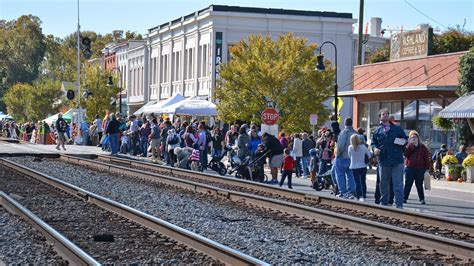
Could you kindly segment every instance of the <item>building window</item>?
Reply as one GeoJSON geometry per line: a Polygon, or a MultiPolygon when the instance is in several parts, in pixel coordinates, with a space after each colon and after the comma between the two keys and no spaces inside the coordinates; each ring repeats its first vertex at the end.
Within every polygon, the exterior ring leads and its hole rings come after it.
{"type": "Polygon", "coordinates": [[[185,79],[193,79],[194,77],[194,62],[193,58],[194,54],[194,48],[190,48],[185,50],[185,79]]]}
{"type": "Polygon", "coordinates": [[[180,79],[180,52],[173,52],[172,57],[172,64],[173,70],[172,77],[172,81],[179,81],[180,79]]]}
{"type": "Polygon", "coordinates": [[[207,77],[209,73],[209,69],[208,50],[209,45],[207,44],[199,46],[199,56],[201,64],[200,65],[200,73],[199,77],[207,77]]]}

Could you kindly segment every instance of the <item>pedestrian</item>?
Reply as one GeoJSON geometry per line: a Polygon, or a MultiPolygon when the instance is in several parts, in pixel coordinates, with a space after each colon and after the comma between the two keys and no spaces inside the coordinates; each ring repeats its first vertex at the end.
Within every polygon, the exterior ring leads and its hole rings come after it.
{"type": "Polygon", "coordinates": [[[147,158],[148,152],[148,145],[149,141],[148,138],[151,133],[151,125],[149,121],[147,121],[141,126],[139,134],[140,138],[139,140],[141,153],[144,158],[147,158]]]}
{"type": "Polygon", "coordinates": [[[290,157],[290,151],[287,147],[285,150],[284,148],[284,157],[283,162],[281,167],[282,175],[279,185],[281,188],[284,183],[285,179],[288,178],[288,188],[292,190],[292,174],[295,168],[295,161],[291,155],[290,157]]]}
{"type": "Polygon", "coordinates": [[[302,134],[302,155],[303,155],[301,160],[302,162],[303,176],[304,178],[308,178],[309,174],[309,168],[310,156],[309,151],[314,148],[315,148],[315,144],[308,136],[308,132],[307,134],[306,132],[302,134]]]}
{"type": "Polygon", "coordinates": [[[458,163],[461,167],[463,160],[464,162],[464,160],[468,155],[468,153],[466,151],[466,147],[465,145],[461,145],[459,148],[459,150],[455,155],[456,159],[457,157],[458,163]]]}
{"type": "Polygon", "coordinates": [[[380,191],[381,195],[380,202],[383,205],[387,205],[389,200],[390,193],[389,193],[390,180],[392,184],[397,208],[403,208],[403,176],[404,166],[403,149],[406,143],[407,137],[403,129],[399,126],[390,122],[388,109],[385,108],[380,110],[378,115],[380,120],[380,125],[376,128],[372,137],[371,145],[374,152],[374,155],[378,157],[380,180],[380,191]]]}
{"type": "Polygon", "coordinates": [[[360,201],[365,201],[367,188],[366,182],[367,164],[368,160],[372,155],[371,153],[361,140],[359,134],[355,134],[351,136],[350,140],[351,146],[350,144],[348,152],[350,159],[350,168],[353,174],[356,188],[355,191],[355,197],[360,201]]]}
{"type": "Polygon", "coordinates": [[[336,178],[341,198],[342,197],[350,199],[354,199],[355,185],[354,177],[350,166],[351,161],[348,153],[350,144],[350,139],[352,135],[356,134],[356,132],[352,126],[352,118],[346,118],[344,122],[345,129],[340,132],[337,143],[337,151],[336,155],[335,164],[336,178]]]}
{"type": "Polygon", "coordinates": [[[80,126],[80,130],[82,138],[82,144],[83,146],[87,146],[89,142],[89,126],[88,122],[84,119],[81,123],[80,126]]]}
{"type": "MultiPolygon", "coordinates": [[[[130,115],[132,116],[129,116],[130,127],[129,128],[129,132],[131,147],[132,155],[136,155],[135,156],[139,154],[139,133],[140,127],[139,122],[136,117],[135,115],[130,115]]],[[[116,117],[115,114],[114,117],[116,117]]]]}
{"type": "Polygon", "coordinates": [[[317,155],[317,151],[314,147],[313,149],[310,149],[309,154],[310,156],[309,169],[311,180],[311,184],[313,185],[316,181],[317,174],[319,169],[319,165],[320,161],[317,155]]]}
{"type": "Polygon", "coordinates": [[[285,132],[281,132],[280,135],[280,143],[283,149],[289,148],[289,142],[286,136],[286,133],[285,132]]]}
{"type": "Polygon", "coordinates": [[[125,154],[128,152],[128,146],[129,138],[127,134],[127,131],[123,131],[122,133],[120,149],[120,153],[125,154]]]}
{"type": "Polygon", "coordinates": [[[95,119],[93,123],[96,127],[97,132],[98,136],[98,142],[97,147],[101,147],[102,143],[101,145],[102,134],[103,136],[102,120],[100,118],[99,114],[96,114],[95,119]]]}
{"type": "Polygon", "coordinates": [[[119,147],[119,135],[120,131],[119,130],[120,124],[117,120],[115,114],[111,113],[113,114],[110,114],[110,122],[109,122],[106,130],[106,134],[108,134],[111,151],[111,155],[113,156],[117,156],[119,147]]]}
{"type": "Polygon", "coordinates": [[[207,169],[207,164],[208,160],[207,155],[207,150],[208,144],[207,146],[206,126],[203,124],[199,124],[198,128],[199,130],[198,143],[197,141],[199,152],[199,163],[200,165],[199,170],[202,171],[207,169]]]}
{"type": "Polygon", "coordinates": [[[169,156],[170,164],[171,167],[175,167],[174,166],[177,161],[177,157],[175,153],[174,152],[175,148],[176,148],[180,147],[180,140],[179,136],[174,128],[173,128],[168,131],[168,136],[166,142],[169,156]]]}
{"type": "Polygon", "coordinates": [[[293,154],[295,157],[295,169],[296,177],[301,177],[303,173],[302,165],[303,149],[301,134],[297,133],[294,136],[292,148],[293,154]]]}
{"type": "Polygon", "coordinates": [[[171,121],[168,118],[160,125],[161,129],[161,148],[162,154],[167,165],[170,165],[170,161],[169,159],[166,141],[168,136],[168,131],[173,128],[172,125],[171,121]]]}
{"type": "Polygon", "coordinates": [[[317,146],[318,156],[320,160],[320,166],[318,171],[318,175],[320,176],[325,174],[326,172],[332,168],[332,162],[334,155],[335,138],[334,134],[331,131],[327,130],[323,132],[321,137],[319,138],[317,142],[317,146]]]}
{"type": "Polygon", "coordinates": [[[271,171],[272,180],[271,180],[267,183],[272,184],[278,184],[278,171],[283,161],[283,149],[280,143],[276,137],[266,132],[262,134],[262,141],[265,146],[265,152],[269,151],[268,152],[269,164],[271,171]]]}
{"type": "Polygon", "coordinates": [[[250,137],[247,133],[246,131],[246,127],[245,126],[241,126],[239,130],[239,135],[237,139],[237,149],[238,147],[237,155],[241,162],[249,155],[250,137]]]}
{"type": "Polygon", "coordinates": [[[219,127],[215,127],[217,128],[214,128],[211,138],[212,144],[212,157],[220,157],[222,153],[223,149],[222,143],[223,143],[224,138],[219,127]]]}
{"type": "Polygon", "coordinates": [[[150,146],[152,155],[152,161],[153,163],[157,163],[157,162],[160,157],[160,148],[161,140],[160,142],[161,131],[156,118],[153,118],[152,121],[150,134],[148,138],[150,142],[150,146]]]}
{"type": "Polygon", "coordinates": [[[424,180],[424,175],[426,170],[430,169],[431,161],[429,152],[426,146],[421,142],[420,137],[417,131],[411,130],[409,134],[408,144],[406,148],[405,155],[405,166],[406,164],[405,173],[404,200],[406,204],[414,181],[416,187],[420,203],[424,205],[425,203],[424,190],[423,186],[424,180]]]}
{"type": "Polygon", "coordinates": [[[333,133],[335,134],[337,140],[341,131],[337,117],[337,114],[334,114],[330,116],[331,124],[331,128],[333,133]]]}
{"type": "Polygon", "coordinates": [[[65,136],[67,128],[67,123],[62,117],[62,113],[58,113],[58,118],[56,122],[56,128],[58,137],[56,149],[59,150],[60,150],[60,146],[62,146],[63,150],[66,150],[65,146],[66,136],[65,136]]]}
{"type": "Polygon", "coordinates": [[[249,153],[251,157],[255,158],[257,157],[256,154],[258,147],[261,143],[261,138],[258,134],[255,128],[250,131],[250,138],[249,153]]]}

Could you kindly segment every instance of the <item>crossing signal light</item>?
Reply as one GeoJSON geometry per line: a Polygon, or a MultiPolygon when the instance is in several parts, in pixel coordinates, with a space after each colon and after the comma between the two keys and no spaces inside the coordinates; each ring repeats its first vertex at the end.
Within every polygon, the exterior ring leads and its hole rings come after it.
{"type": "Polygon", "coordinates": [[[82,53],[83,51],[83,55],[86,59],[90,59],[92,55],[91,46],[92,42],[90,38],[88,37],[82,37],[82,41],[81,41],[83,48],[82,53]]]}
{"type": "Polygon", "coordinates": [[[114,85],[113,82],[113,78],[114,77],[110,76],[108,78],[107,86],[113,86],[114,85]]]}
{"type": "Polygon", "coordinates": [[[75,94],[73,90],[68,90],[66,94],[67,99],[69,100],[73,100],[75,96],[75,94]]]}

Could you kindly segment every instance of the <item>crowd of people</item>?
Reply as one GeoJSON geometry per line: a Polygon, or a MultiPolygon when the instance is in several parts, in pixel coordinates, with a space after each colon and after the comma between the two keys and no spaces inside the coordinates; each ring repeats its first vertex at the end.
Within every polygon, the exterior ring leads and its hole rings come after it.
{"type": "MultiPolygon", "coordinates": [[[[429,150],[422,142],[417,131],[411,131],[407,136],[404,130],[391,119],[387,108],[379,111],[380,125],[374,129],[369,146],[363,129],[354,130],[351,118],[346,118],[341,131],[334,115],[331,119],[331,127],[319,129],[316,136],[304,132],[288,135],[282,132],[277,136],[261,132],[257,124],[226,124],[222,127],[211,127],[204,122],[174,120],[132,115],[124,118],[118,113],[107,114],[102,120],[97,114],[92,122],[84,121],[79,125],[72,126],[59,115],[57,121],[52,125],[42,122],[25,124],[20,127],[11,121],[0,123],[0,129],[4,131],[7,137],[19,138],[22,131],[26,139],[40,143],[46,143],[46,136],[51,133],[56,140],[56,149],[66,149],[65,144],[72,142],[83,145],[96,145],[104,150],[110,151],[111,155],[126,154],[144,157],[151,157],[151,161],[177,167],[203,171],[208,167],[209,158],[222,158],[225,154],[230,161],[235,160],[240,162],[252,160],[256,161],[258,180],[264,181],[264,164],[269,165],[271,177],[265,182],[269,184],[282,186],[287,183],[288,188],[292,188],[292,177],[309,178],[312,186],[326,175],[330,175],[333,184],[337,189],[336,196],[348,199],[366,200],[367,196],[366,176],[368,167],[376,166],[377,179],[375,195],[375,204],[390,205],[394,203],[397,208],[402,208],[408,199],[414,182],[420,203],[425,204],[423,182],[426,171],[433,171],[433,161],[437,162],[449,152],[444,144],[432,157],[429,150]]],[[[465,146],[461,146],[460,150],[456,155],[461,163],[467,155],[465,146]]]]}

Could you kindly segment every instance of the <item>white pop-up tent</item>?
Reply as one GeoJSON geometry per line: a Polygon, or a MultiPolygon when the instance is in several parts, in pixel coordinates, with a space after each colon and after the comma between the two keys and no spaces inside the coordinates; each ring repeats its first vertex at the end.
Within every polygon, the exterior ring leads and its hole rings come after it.
{"type": "Polygon", "coordinates": [[[199,116],[216,116],[216,105],[209,101],[203,99],[199,97],[195,96],[195,97],[188,98],[182,101],[172,105],[163,108],[161,112],[168,114],[184,115],[199,116]]]}
{"type": "Polygon", "coordinates": [[[146,106],[143,108],[143,112],[145,115],[149,115],[153,113],[156,114],[165,113],[167,113],[163,111],[163,109],[169,106],[173,105],[182,101],[186,99],[186,98],[179,93],[176,93],[171,97],[165,100],[161,101],[158,102],[152,105],[146,106]]]}
{"type": "Polygon", "coordinates": [[[4,113],[0,111],[0,120],[14,119],[13,118],[13,117],[7,114],[4,114],[4,113]]]}

